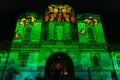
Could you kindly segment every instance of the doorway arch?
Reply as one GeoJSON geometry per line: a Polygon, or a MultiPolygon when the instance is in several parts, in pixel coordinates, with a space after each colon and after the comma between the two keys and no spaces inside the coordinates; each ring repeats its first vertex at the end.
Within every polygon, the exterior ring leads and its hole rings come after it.
{"type": "Polygon", "coordinates": [[[52,76],[50,77],[57,76],[69,76],[74,77],[74,66],[72,60],[66,53],[58,52],[53,54],[47,59],[45,67],[45,77],[46,77],[50,76],[48,77],[52,76]]]}

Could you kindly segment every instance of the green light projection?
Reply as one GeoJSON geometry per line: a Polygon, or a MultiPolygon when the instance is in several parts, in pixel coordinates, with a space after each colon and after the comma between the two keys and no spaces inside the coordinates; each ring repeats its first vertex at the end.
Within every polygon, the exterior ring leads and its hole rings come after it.
{"type": "Polygon", "coordinates": [[[82,15],[78,15],[77,18],[78,16],[78,30],[79,38],[79,42],[88,42],[90,38],[89,37],[88,28],[92,28],[93,32],[93,34],[89,36],[93,36],[96,38],[94,38],[96,42],[101,43],[107,42],[105,40],[104,33],[102,27],[102,23],[100,19],[100,16],[98,15],[93,15],[94,17],[91,16],[93,14],[86,14],[86,16],[89,16],[89,17],[79,21],[79,19],[80,19],[82,15]],[[100,36],[102,37],[99,37],[100,36]]]}
{"type": "MultiPolygon", "coordinates": [[[[48,14],[53,10],[57,15],[58,9],[53,9],[53,7],[49,6],[49,13],[47,13],[43,16],[35,13],[27,13],[23,15],[21,14],[18,19],[16,24],[15,37],[14,35],[9,55],[7,54],[9,53],[1,54],[0,55],[0,62],[4,62],[3,64],[5,63],[6,59],[6,57],[9,57],[7,65],[8,70],[11,66],[12,67],[21,73],[24,71],[28,72],[32,71],[37,72],[33,74],[41,73],[44,77],[44,72],[47,60],[52,54],[60,52],[64,53],[64,55],[68,55],[71,59],[73,63],[74,67],[75,76],[80,78],[84,80],[89,80],[87,79],[91,78],[91,80],[98,80],[104,77],[109,76],[108,79],[112,79],[110,75],[112,70],[119,70],[120,57],[119,52],[111,52],[113,53],[108,52],[108,48],[107,48],[101,21],[100,19],[100,15],[92,14],[77,14],[75,18],[75,15],[74,18],[69,20],[73,20],[73,22],[68,20],[66,17],[66,21],[61,21],[57,20],[53,21],[48,21],[48,14]],[[102,70],[104,75],[100,74],[102,70]],[[75,22],[74,24],[74,19],[76,19],[75,22]],[[45,20],[46,18],[46,22],[44,22],[45,20]],[[97,72],[94,71],[98,70],[97,71],[97,72]]],[[[17,80],[23,80],[25,79],[25,75],[21,75],[23,76],[17,80]]],[[[68,5],[69,10],[67,11],[71,11],[73,9],[69,6],[68,5]]],[[[66,7],[64,6],[60,5],[56,7],[66,7]]],[[[66,13],[66,8],[62,10],[66,13]]],[[[71,65],[67,65],[69,69],[69,67],[71,65]]],[[[66,72],[67,74],[65,75],[70,75],[66,72]]],[[[60,55],[57,57],[60,58],[60,55]]],[[[55,65],[54,60],[53,63],[55,65]]],[[[26,76],[28,75],[26,72],[26,76]]],[[[116,73],[120,74],[119,72],[116,73]]],[[[63,62],[59,63],[62,64],[62,63],[63,62]]],[[[58,19],[60,18],[59,16],[58,19]]]]}
{"type": "Polygon", "coordinates": [[[19,42],[27,40],[29,41],[30,40],[32,42],[40,42],[40,36],[42,35],[40,35],[42,23],[42,20],[36,20],[35,17],[37,17],[35,13],[28,13],[30,14],[26,13],[27,18],[26,16],[26,18],[22,18],[22,19],[17,21],[16,29],[15,33],[16,32],[13,42],[19,42]]]}

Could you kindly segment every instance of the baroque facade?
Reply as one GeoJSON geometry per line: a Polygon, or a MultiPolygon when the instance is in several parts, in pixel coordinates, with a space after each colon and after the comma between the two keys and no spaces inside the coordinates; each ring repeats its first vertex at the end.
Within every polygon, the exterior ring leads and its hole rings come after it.
{"type": "Polygon", "coordinates": [[[15,34],[10,47],[6,48],[6,44],[1,45],[0,56],[0,70],[1,70],[0,74],[1,80],[27,80],[26,78],[33,80],[34,80],[36,76],[40,73],[41,77],[45,79],[46,80],[54,80],[54,79],[50,77],[56,76],[60,78],[58,75],[65,76],[69,76],[73,80],[74,77],[79,80],[118,80],[120,79],[119,74],[120,76],[119,66],[120,68],[120,56],[119,51],[111,51],[110,47],[108,47],[104,36],[103,28],[101,19],[99,14],[83,13],[79,14],[75,14],[75,12],[70,5],[49,5],[46,10],[44,14],[32,13],[19,14],[18,19],[16,25],[15,34]],[[12,75],[12,79],[10,79],[11,77],[12,75]]]}

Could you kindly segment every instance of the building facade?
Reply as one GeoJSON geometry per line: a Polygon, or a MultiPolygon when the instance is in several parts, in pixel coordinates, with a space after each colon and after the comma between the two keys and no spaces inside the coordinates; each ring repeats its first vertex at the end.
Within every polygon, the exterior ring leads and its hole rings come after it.
{"type": "Polygon", "coordinates": [[[40,73],[41,77],[47,80],[52,80],[51,76],[58,76],[58,75],[71,77],[72,80],[76,79],[81,80],[118,80],[120,79],[119,74],[120,76],[119,66],[120,68],[120,56],[119,51],[111,51],[107,45],[104,35],[104,33],[101,18],[100,20],[100,15],[96,14],[87,13],[75,14],[74,10],[71,6],[67,5],[53,5],[53,4],[48,6],[44,14],[32,13],[33,12],[29,13],[20,14],[18,17],[17,23],[16,24],[15,35],[9,49],[6,49],[6,47],[1,46],[0,55],[0,59],[1,79],[5,80],[9,80],[10,77],[11,79],[10,80],[28,80],[26,78],[34,80],[40,73]],[[14,74],[10,76],[9,74],[14,74]]]}

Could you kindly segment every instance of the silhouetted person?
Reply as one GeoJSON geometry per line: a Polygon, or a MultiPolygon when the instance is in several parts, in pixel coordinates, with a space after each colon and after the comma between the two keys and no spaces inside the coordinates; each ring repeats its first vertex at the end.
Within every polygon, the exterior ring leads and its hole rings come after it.
{"type": "Polygon", "coordinates": [[[35,80],[42,80],[40,73],[39,72],[38,76],[36,76],[35,80]]]}

